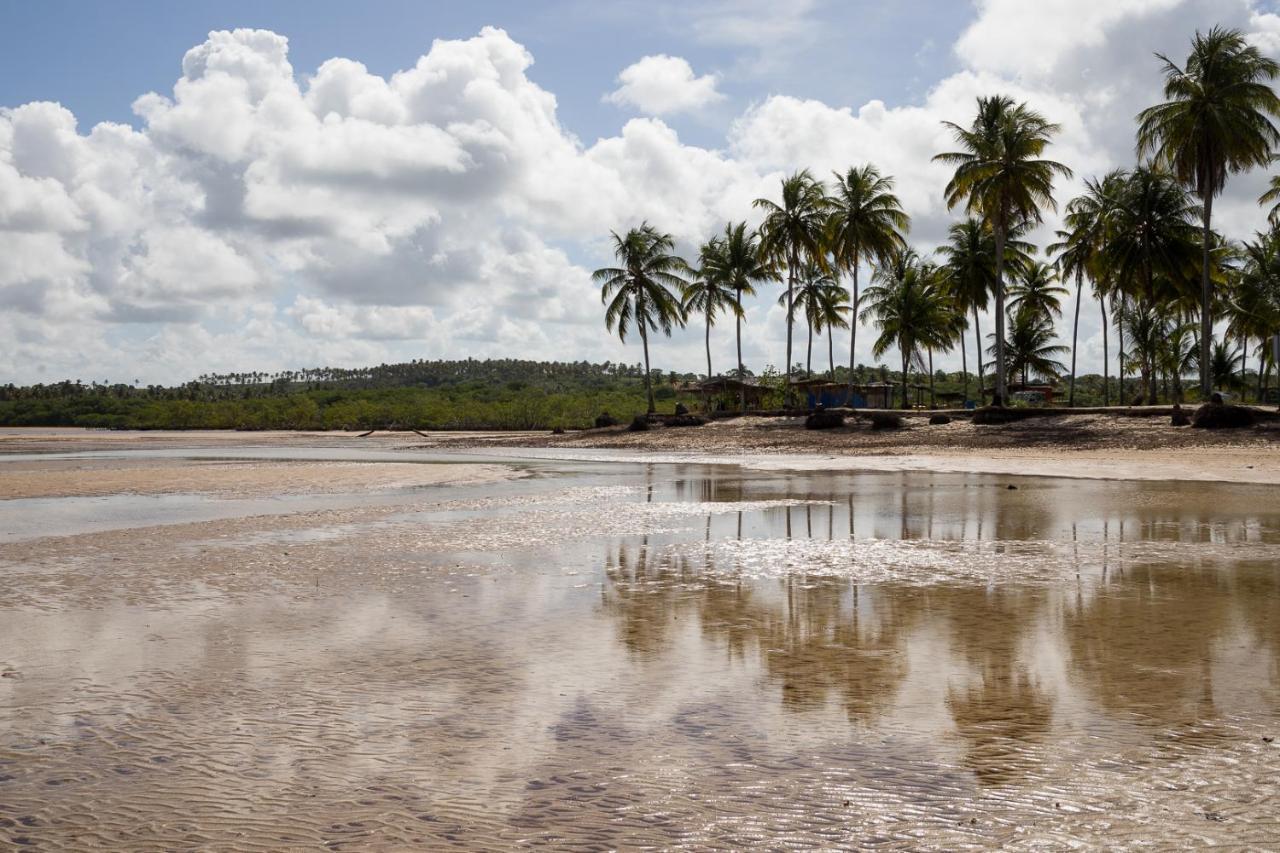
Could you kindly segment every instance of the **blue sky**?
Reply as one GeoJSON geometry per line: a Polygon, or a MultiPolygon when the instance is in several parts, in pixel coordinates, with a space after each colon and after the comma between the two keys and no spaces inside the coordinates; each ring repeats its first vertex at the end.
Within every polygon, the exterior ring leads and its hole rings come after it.
{"type": "MultiPolygon", "coordinates": [[[[1063,126],[1052,152],[1077,172],[1056,189],[1063,202],[1090,176],[1133,162],[1133,114],[1159,97],[1158,50],[1179,56],[1197,27],[1236,26],[1272,55],[1280,51],[1280,22],[1271,3],[1252,0],[987,0],[971,3],[718,0],[511,3],[159,2],[85,3],[0,1],[0,308],[0,383],[87,376],[173,382],[204,372],[358,364],[418,357],[510,356],[637,361],[640,353],[604,333],[590,270],[609,261],[607,232],[648,220],[671,233],[688,254],[730,220],[753,220],[752,199],[772,193],[784,173],[808,167],[820,176],[867,161],[896,177],[918,249],[931,251],[955,217],[941,201],[947,173],[930,158],[950,145],[942,120],[967,121],[975,96],[1000,91],[1027,100],[1063,126]]],[[[780,360],[785,328],[771,292],[748,307],[744,354],[756,370],[780,360]]],[[[1234,177],[1216,215],[1230,237],[1245,238],[1263,223],[1255,200],[1266,174],[1234,177]]],[[[694,371],[703,361],[700,332],[690,329],[655,347],[655,364],[694,371]]],[[[1082,311],[1081,364],[1100,369],[1101,330],[1091,301],[1082,311]]],[[[726,366],[733,341],[717,333],[713,355],[726,366]]],[[[868,332],[858,338],[857,361],[872,362],[868,332]]],[[[1041,243],[1057,222],[1050,211],[1041,243]]]]}

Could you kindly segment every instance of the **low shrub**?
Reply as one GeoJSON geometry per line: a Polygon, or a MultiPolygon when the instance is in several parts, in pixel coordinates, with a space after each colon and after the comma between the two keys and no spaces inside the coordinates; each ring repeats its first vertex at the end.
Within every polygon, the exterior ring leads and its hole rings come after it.
{"type": "Polygon", "coordinates": [[[844,415],[838,412],[827,410],[818,410],[813,412],[806,417],[805,426],[806,429],[817,430],[837,428],[843,426],[844,422],[844,415]]]}
{"type": "Polygon", "coordinates": [[[650,428],[650,424],[646,415],[636,415],[628,427],[628,431],[635,432],[648,431],[650,428]]]}
{"type": "Polygon", "coordinates": [[[1249,407],[1233,405],[1209,403],[1198,408],[1190,420],[1192,428],[1216,429],[1245,428],[1255,426],[1257,422],[1256,413],[1249,407]]]}
{"type": "Polygon", "coordinates": [[[952,422],[952,418],[949,416],[941,414],[937,414],[929,417],[929,425],[945,425],[952,422]]]}
{"type": "Polygon", "coordinates": [[[903,428],[904,423],[902,417],[893,413],[883,412],[873,412],[870,417],[872,430],[891,430],[903,428]]]}
{"type": "Polygon", "coordinates": [[[605,428],[618,425],[618,421],[607,412],[603,412],[594,419],[594,426],[597,428],[605,428]]]}

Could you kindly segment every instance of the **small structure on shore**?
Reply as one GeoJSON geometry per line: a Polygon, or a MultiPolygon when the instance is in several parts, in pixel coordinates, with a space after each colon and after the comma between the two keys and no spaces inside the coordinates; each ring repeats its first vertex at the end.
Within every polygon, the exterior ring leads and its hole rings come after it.
{"type": "Polygon", "coordinates": [[[854,384],[850,395],[850,384],[822,378],[799,378],[791,380],[791,386],[800,396],[808,409],[842,407],[860,409],[889,409],[894,385],[886,383],[854,384]]]}
{"type": "Polygon", "coordinates": [[[761,409],[769,389],[755,383],[731,377],[719,376],[710,379],[686,384],[677,389],[682,393],[700,396],[704,410],[735,410],[745,401],[747,409],[761,409]]]}

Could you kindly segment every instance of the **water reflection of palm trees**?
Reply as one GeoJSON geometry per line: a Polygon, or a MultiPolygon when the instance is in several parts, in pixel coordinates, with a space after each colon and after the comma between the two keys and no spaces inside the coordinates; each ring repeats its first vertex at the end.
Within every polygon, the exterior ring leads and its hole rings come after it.
{"type": "MultiPolygon", "coordinates": [[[[1085,600],[1078,601],[1064,614],[1064,631],[1072,658],[1072,669],[1104,708],[1143,722],[1165,725],[1188,725],[1219,716],[1213,698],[1213,661],[1216,647],[1231,628],[1233,604],[1238,601],[1248,608],[1248,596],[1232,589],[1236,569],[1224,566],[1176,567],[1137,564],[1112,569],[1106,584],[1085,600]]],[[[1269,606],[1275,606],[1273,589],[1269,606]]]]}
{"type": "Polygon", "coordinates": [[[777,686],[782,707],[796,711],[822,707],[833,699],[839,701],[852,720],[868,723],[891,703],[906,674],[905,637],[921,613],[922,593],[915,590],[869,590],[843,578],[791,576],[779,581],[749,583],[717,569],[709,556],[696,563],[684,558],[658,559],[643,547],[627,549],[624,545],[606,557],[603,607],[618,619],[620,639],[631,653],[656,656],[671,644],[671,629],[684,615],[698,616],[702,637],[723,647],[731,659],[758,658],[768,681],[777,686]]]}
{"type": "Polygon", "coordinates": [[[965,680],[949,685],[945,704],[964,743],[965,765],[985,785],[1000,785],[1022,778],[1040,760],[1035,754],[1037,746],[1045,742],[1051,725],[1054,697],[1044,690],[1027,660],[1026,648],[1031,629],[1043,611],[1043,592],[1029,589],[993,589],[967,587],[948,590],[945,597],[953,650],[969,664],[965,680]]]}

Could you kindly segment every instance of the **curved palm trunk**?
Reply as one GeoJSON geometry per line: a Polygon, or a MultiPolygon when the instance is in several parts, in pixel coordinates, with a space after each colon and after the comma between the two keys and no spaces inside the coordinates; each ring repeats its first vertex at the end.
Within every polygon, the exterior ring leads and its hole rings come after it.
{"type": "Polygon", "coordinates": [[[1074,316],[1073,329],[1071,370],[1070,377],[1068,407],[1075,407],[1075,388],[1077,361],[1078,331],[1083,275],[1082,270],[1077,269],[1077,282],[1076,303],[1074,316]]]}
{"type": "Polygon", "coordinates": [[[1006,212],[1002,209],[998,217],[995,228],[996,254],[996,302],[995,306],[996,338],[996,393],[1001,406],[1007,405],[1007,382],[1005,356],[1005,299],[1003,278],[1005,262],[1004,256],[1006,239],[1006,212]]]}
{"type": "Polygon", "coordinates": [[[712,315],[709,310],[706,316],[705,337],[705,343],[707,362],[707,380],[710,381],[713,377],[710,344],[710,333],[712,321],[712,315]]]}
{"type": "Polygon", "coordinates": [[[1104,406],[1109,406],[1109,375],[1108,328],[1109,324],[1106,312],[1105,297],[1099,299],[1102,321],[1103,346],[1104,350],[1104,373],[1103,398],[1104,406]]]}
{"type": "Polygon", "coordinates": [[[1212,192],[1205,191],[1203,197],[1202,250],[1201,334],[1200,339],[1201,389],[1202,399],[1207,401],[1212,391],[1211,370],[1211,345],[1212,329],[1211,306],[1210,255],[1212,192]]]}
{"type": "Polygon", "coordinates": [[[967,349],[964,342],[962,332],[959,336],[959,343],[961,351],[962,361],[962,371],[963,395],[964,401],[968,399],[969,378],[967,370],[967,349]]]}
{"type": "MultiPolygon", "coordinates": [[[[745,375],[742,358],[741,337],[741,314],[735,314],[736,332],[736,348],[738,371],[738,382],[745,383],[745,375]]],[[[745,412],[746,410],[746,399],[745,384],[740,385],[740,409],[745,412]]],[[[739,312],[741,309],[742,290],[738,287],[737,292],[737,305],[739,312]]]]}
{"type": "Polygon", "coordinates": [[[858,253],[855,249],[852,260],[853,296],[850,323],[851,334],[850,339],[849,378],[846,399],[846,404],[852,408],[853,405],[855,379],[854,368],[855,364],[856,332],[858,321],[859,286],[858,273],[858,253]]]}
{"type": "Polygon", "coordinates": [[[978,402],[981,406],[985,401],[985,374],[983,366],[982,349],[982,341],[980,327],[978,310],[976,304],[972,308],[974,323],[976,349],[978,390],[978,402]]]}

